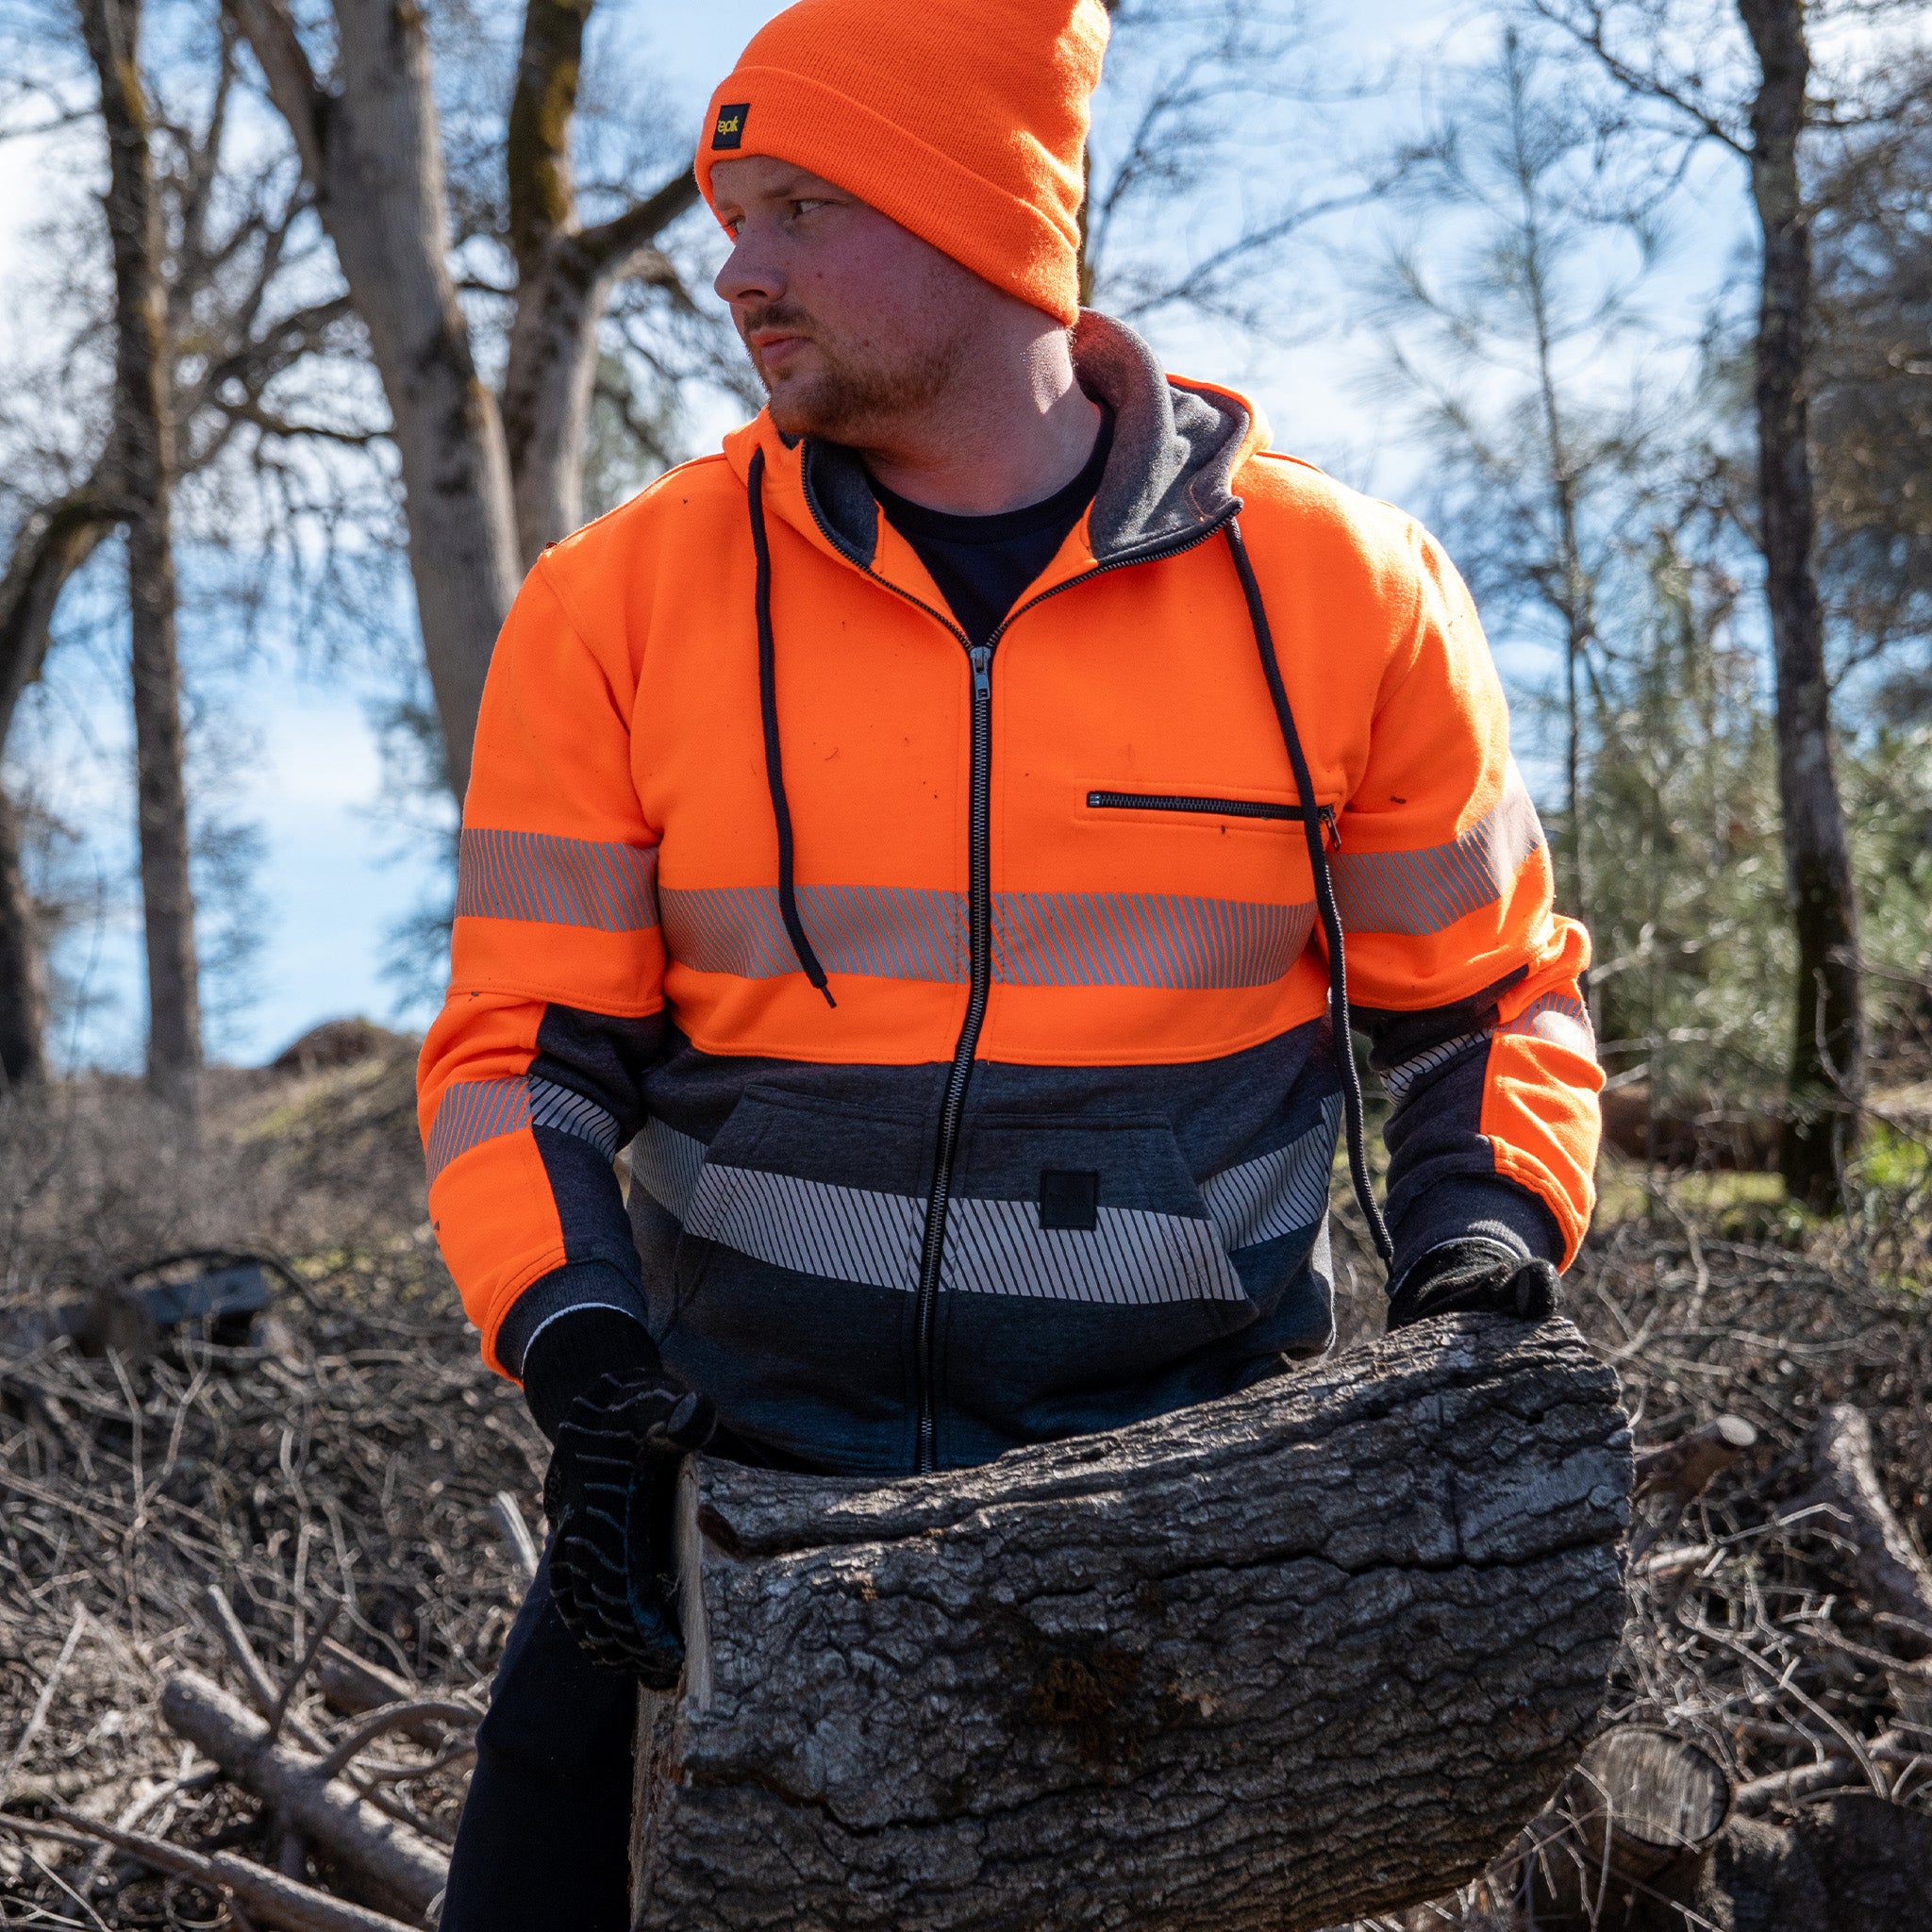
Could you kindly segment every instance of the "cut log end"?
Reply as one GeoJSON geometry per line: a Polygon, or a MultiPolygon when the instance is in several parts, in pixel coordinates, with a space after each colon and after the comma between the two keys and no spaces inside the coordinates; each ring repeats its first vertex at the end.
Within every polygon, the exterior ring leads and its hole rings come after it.
{"type": "Polygon", "coordinates": [[[639,1932],[811,1926],[828,1932],[1040,1932],[1133,1925],[1137,1932],[1299,1932],[1440,1895],[1482,1868],[1553,1792],[1594,1728],[1623,1618],[1631,1449],[1615,1379],[1570,1326],[1461,1317],[1432,1322],[1236,1396],[1101,1436],[1019,1451],[986,1468],[878,1485],[694,1463],[685,1503],[690,1695],[646,1699],[637,1852],[639,1932]]]}

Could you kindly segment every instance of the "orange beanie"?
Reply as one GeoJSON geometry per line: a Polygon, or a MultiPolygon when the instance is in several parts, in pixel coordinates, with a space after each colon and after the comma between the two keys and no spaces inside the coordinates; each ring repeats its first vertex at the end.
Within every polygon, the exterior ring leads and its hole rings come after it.
{"type": "Polygon", "coordinates": [[[794,163],[848,191],[994,285],[1070,324],[1078,313],[1078,231],[1090,97],[1098,82],[1109,23],[1100,0],[798,0],[759,30],[714,94],[696,162],[697,184],[712,206],[711,169],[717,160],[757,154],[794,163]]]}

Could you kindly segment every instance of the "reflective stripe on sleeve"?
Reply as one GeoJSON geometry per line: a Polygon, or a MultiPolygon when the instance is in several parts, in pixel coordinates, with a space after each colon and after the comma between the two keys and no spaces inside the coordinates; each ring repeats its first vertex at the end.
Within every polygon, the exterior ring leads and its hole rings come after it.
{"type": "Polygon", "coordinates": [[[457,916],[494,918],[575,926],[614,933],[644,932],[659,924],[655,889],[658,849],[520,831],[467,827],[460,834],[457,916]]]}
{"type": "Polygon", "coordinates": [[[1446,844],[1407,852],[1375,853],[1348,849],[1333,854],[1330,860],[1341,923],[1346,932],[1421,936],[1441,931],[1469,914],[1501,902],[1525,858],[1544,842],[1543,831],[1519,772],[1511,760],[1502,793],[1488,814],[1446,844]]]}

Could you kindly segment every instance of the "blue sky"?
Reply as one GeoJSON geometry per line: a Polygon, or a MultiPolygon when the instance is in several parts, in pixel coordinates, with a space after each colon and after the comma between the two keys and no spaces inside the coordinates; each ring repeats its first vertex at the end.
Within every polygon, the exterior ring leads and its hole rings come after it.
{"type": "MultiPolygon", "coordinates": [[[[423,1007],[402,1008],[383,971],[386,936],[435,887],[436,843],[386,803],[371,710],[383,695],[371,672],[302,666],[294,650],[272,646],[221,677],[241,755],[226,782],[224,809],[259,826],[263,856],[255,875],[262,911],[253,1002],[214,1027],[209,1046],[225,1060],[258,1063],[317,1020],[352,1012],[420,1025],[423,1007]]],[[[1251,388],[1268,412],[1277,441],[1357,482],[1399,498],[1417,486],[1416,462],[1394,405],[1371,400],[1360,378],[1372,347],[1344,315],[1314,343],[1259,354],[1207,335],[1158,341],[1173,365],[1251,388]]],[[[90,862],[107,876],[128,865],[131,827],[119,752],[126,734],[109,682],[78,664],[55,672],[38,717],[41,740],[61,778],[56,799],[89,832],[90,862]]],[[[712,0],[703,8],[633,1],[594,31],[643,36],[642,52],[695,122],[710,86],[774,6],[763,0],[712,0]]],[[[132,1066],[140,1056],[142,986],[136,912],[125,891],[68,950],[67,968],[85,972],[93,1005],[84,1025],[62,1044],[82,1060],[132,1066]]],[[[1439,46],[1467,14],[1432,0],[1374,0],[1348,8],[1343,44],[1366,59],[1439,46]]],[[[1680,249],[1658,291],[1690,326],[1738,232],[1741,209],[1735,184],[1716,194],[1695,246],[1680,249]]],[[[46,155],[17,142],[0,146],[0,275],[18,258],[46,155]]],[[[1409,94],[1356,109],[1353,129],[1365,140],[1414,104],[1409,94]]]]}

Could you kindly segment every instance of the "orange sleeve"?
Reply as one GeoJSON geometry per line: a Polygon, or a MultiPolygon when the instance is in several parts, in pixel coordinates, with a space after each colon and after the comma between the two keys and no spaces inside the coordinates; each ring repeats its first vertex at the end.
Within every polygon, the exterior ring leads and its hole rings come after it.
{"type": "Polygon", "coordinates": [[[657,833],[644,820],[630,768],[631,673],[620,641],[595,648],[581,636],[539,562],[518,595],[495,649],[483,699],[461,832],[450,990],[419,1060],[419,1118],[427,1155],[431,1212],[442,1252],[492,1364],[514,1375],[537,1319],[586,1302],[643,1315],[636,1252],[610,1161],[641,1123],[641,1076],[661,1043],[663,954],[656,894],[657,833]]]}
{"type": "Polygon", "coordinates": [[[1555,913],[1549,847],[1510,750],[1507,707],[1469,593],[1438,544],[1412,527],[1416,600],[1412,639],[1392,659],[1378,699],[1366,765],[1341,818],[1334,871],[1356,1012],[1373,1041],[1373,1061],[1391,1095],[1389,1214],[1398,1259],[1391,1282],[1425,1248],[1472,1231],[1508,1235],[1512,1244],[1569,1264],[1591,1215],[1602,1078],[1579,981],[1589,960],[1589,937],[1576,923],[1555,913]]]}

